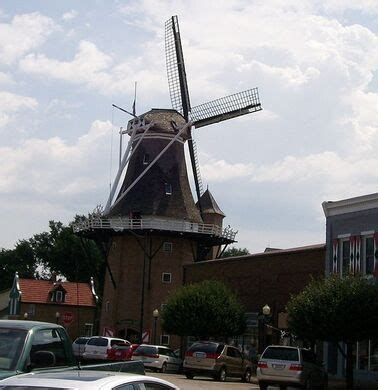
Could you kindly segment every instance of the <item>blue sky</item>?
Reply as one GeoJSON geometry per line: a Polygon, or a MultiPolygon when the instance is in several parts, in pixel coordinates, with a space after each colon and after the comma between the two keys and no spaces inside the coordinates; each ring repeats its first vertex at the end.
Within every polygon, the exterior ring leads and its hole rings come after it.
{"type": "Polygon", "coordinates": [[[138,113],[154,107],[170,107],[164,56],[164,23],[172,14],[179,16],[189,87],[193,105],[249,88],[258,86],[264,110],[238,119],[195,130],[203,181],[210,189],[227,217],[225,222],[238,230],[239,245],[257,253],[267,246],[285,248],[323,242],[326,226],[320,202],[377,192],[378,102],[378,8],[375,0],[302,0],[134,1],[4,1],[0,3],[0,216],[0,247],[11,248],[19,240],[48,229],[48,220],[53,219],[68,223],[77,213],[85,214],[93,210],[98,203],[105,204],[117,163],[118,127],[125,126],[128,117],[110,107],[112,103],[131,108],[134,82],[138,82],[138,113]]]}

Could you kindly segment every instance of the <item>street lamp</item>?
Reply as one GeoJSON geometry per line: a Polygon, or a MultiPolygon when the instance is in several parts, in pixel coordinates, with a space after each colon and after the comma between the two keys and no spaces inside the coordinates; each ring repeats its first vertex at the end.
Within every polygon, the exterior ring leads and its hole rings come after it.
{"type": "Polygon", "coordinates": [[[56,312],[55,314],[56,320],[56,324],[60,323],[59,322],[60,316],[60,312],[56,312]]]}
{"type": "Polygon", "coordinates": [[[265,304],[262,308],[262,315],[259,316],[260,323],[260,327],[261,343],[259,341],[259,351],[261,354],[264,350],[266,346],[266,324],[269,322],[271,314],[271,309],[269,305],[265,304]]]}
{"type": "Polygon", "coordinates": [[[154,325],[154,344],[156,345],[157,328],[157,322],[159,315],[159,311],[160,310],[156,309],[153,311],[154,325]]]}
{"type": "Polygon", "coordinates": [[[28,318],[28,314],[26,311],[23,316],[26,321],[28,318]]]}

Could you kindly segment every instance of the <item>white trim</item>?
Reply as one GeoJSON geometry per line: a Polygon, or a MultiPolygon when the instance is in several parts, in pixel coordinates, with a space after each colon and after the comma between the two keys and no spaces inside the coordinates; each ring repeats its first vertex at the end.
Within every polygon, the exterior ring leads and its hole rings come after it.
{"type": "Polygon", "coordinates": [[[374,235],[375,231],[373,230],[369,230],[371,231],[363,231],[359,234],[362,236],[370,236],[374,235]]]}
{"type": "Polygon", "coordinates": [[[341,234],[336,237],[339,239],[346,239],[351,237],[351,234],[349,233],[347,234],[341,234]]]}
{"type": "Polygon", "coordinates": [[[326,201],[322,203],[323,210],[326,217],[331,216],[371,209],[378,208],[378,193],[373,193],[375,194],[370,194],[356,197],[342,200],[338,201],[326,201]]]}
{"type": "Polygon", "coordinates": [[[173,283],[172,282],[172,274],[169,272],[162,272],[162,276],[161,279],[162,283],[167,284],[173,283]],[[169,282],[168,280],[164,280],[164,277],[169,275],[169,282]]]}

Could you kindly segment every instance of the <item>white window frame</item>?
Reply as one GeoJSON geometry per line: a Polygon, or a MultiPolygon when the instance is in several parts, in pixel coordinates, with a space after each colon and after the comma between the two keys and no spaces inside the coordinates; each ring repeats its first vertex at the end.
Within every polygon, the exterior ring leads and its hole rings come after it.
{"type": "Polygon", "coordinates": [[[168,272],[163,272],[162,275],[162,283],[168,284],[172,282],[172,274],[168,272]],[[165,275],[166,276],[169,275],[169,282],[168,280],[164,280],[165,275]]]}
{"type": "Polygon", "coordinates": [[[56,290],[55,293],[55,302],[59,302],[60,303],[64,302],[64,292],[60,290],[56,290]]]}
{"type": "Polygon", "coordinates": [[[92,323],[85,323],[85,336],[91,337],[92,335],[93,337],[93,332],[94,324],[92,323]],[[87,330],[88,328],[89,332],[87,330]]]}
{"type": "Polygon", "coordinates": [[[165,346],[170,345],[170,335],[165,334],[161,334],[160,337],[160,345],[164,345],[165,346]],[[165,344],[163,341],[163,340],[165,337],[167,341],[165,344]]]}

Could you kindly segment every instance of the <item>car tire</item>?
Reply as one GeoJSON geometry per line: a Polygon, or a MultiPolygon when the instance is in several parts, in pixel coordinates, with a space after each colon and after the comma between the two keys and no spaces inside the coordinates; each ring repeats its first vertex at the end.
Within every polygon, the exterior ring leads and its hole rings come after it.
{"type": "Polygon", "coordinates": [[[164,362],[160,370],[160,373],[165,373],[167,370],[167,364],[168,363],[164,362]]]}
{"type": "Polygon", "coordinates": [[[268,385],[262,382],[259,382],[259,386],[260,390],[267,390],[268,386],[268,385]]]}
{"type": "Polygon", "coordinates": [[[186,372],[188,373],[185,373],[186,378],[189,379],[193,379],[194,375],[192,373],[186,372]]]}
{"type": "Polygon", "coordinates": [[[251,372],[252,371],[248,369],[247,371],[246,369],[246,371],[242,378],[242,382],[249,383],[250,383],[252,374],[251,372]]]}
{"type": "Polygon", "coordinates": [[[218,380],[221,382],[225,382],[227,378],[227,372],[225,367],[222,367],[219,372],[218,376],[218,380]]]}

